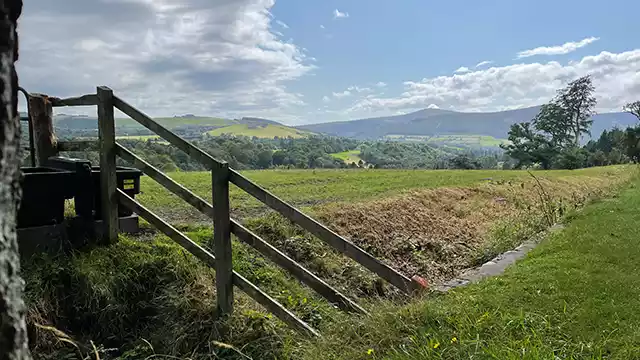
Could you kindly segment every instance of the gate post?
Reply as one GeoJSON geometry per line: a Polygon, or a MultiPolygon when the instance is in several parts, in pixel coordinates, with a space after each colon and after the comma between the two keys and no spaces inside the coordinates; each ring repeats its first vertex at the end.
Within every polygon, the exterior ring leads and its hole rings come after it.
{"type": "Polygon", "coordinates": [[[217,166],[212,170],[212,196],[214,211],[214,233],[213,248],[215,257],[217,309],[218,315],[222,318],[229,315],[233,312],[233,306],[234,298],[233,294],[232,253],[232,248],[230,230],[229,195],[229,170],[228,163],[224,162],[217,166]]]}
{"type": "Polygon", "coordinates": [[[34,132],[29,136],[33,138],[35,155],[31,155],[35,160],[35,166],[45,166],[48,158],[57,154],[57,140],[53,128],[53,116],[52,103],[47,95],[34,93],[28,96],[28,111],[30,124],[30,128],[34,132]]]}
{"type": "Polygon", "coordinates": [[[98,118],[100,150],[100,191],[103,223],[102,242],[107,243],[112,243],[117,241],[118,233],[118,198],[117,187],[116,164],[115,122],[114,117],[113,94],[112,90],[105,86],[97,87],[98,107],[98,118]]]}

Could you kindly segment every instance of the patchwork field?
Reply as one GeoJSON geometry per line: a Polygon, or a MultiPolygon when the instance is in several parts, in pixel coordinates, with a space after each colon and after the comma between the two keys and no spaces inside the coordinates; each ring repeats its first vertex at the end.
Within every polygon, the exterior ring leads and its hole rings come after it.
{"type": "Polygon", "coordinates": [[[475,135],[472,134],[468,135],[439,135],[435,136],[425,135],[424,136],[418,135],[387,135],[386,138],[397,140],[414,141],[423,141],[432,144],[441,145],[468,147],[474,148],[477,147],[497,147],[502,144],[507,142],[507,140],[484,135],[475,135]]]}
{"type": "Polygon", "coordinates": [[[219,136],[224,134],[238,136],[242,136],[264,138],[271,138],[278,137],[285,138],[290,137],[295,138],[299,138],[308,136],[312,133],[282,125],[272,124],[261,125],[241,124],[237,124],[214,129],[207,133],[213,136],[219,136]]]}

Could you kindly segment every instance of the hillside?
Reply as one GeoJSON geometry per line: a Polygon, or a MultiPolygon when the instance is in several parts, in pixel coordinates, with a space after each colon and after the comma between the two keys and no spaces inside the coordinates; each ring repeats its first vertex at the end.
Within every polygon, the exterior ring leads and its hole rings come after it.
{"type": "MultiPolygon", "coordinates": [[[[271,120],[249,117],[245,117],[241,119],[228,119],[213,117],[207,117],[188,114],[180,116],[153,118],[161,125],[173,130],[182,130],[198,135],[206,132],[216,137],[223,134],[263,138],[284,137],[300,138],[310,135],[311,132],[290,127],[271,120]]],[[[58,129],[63,129],[75,132],[98,131],[97,118],[83,115],[73,115],[59,114],[54,117],[54,126],[58,129]]],[[[116,122],[117,133],[122,136],[146,136],[146,134],[140,134],[139,131],[147,131],[144,127],[133,120],[128,118],[118,118],[116,122]]]]}
{"type": "Polygon", "coordinates": [[[215,136],[219,136],[224,134],[228,135],[264,138],[272,138],[276,137],[285,138],[290,137],[295,138],[299,138],[308,136],[313,133],[302,130],[275,123],[255,124],[240,123],[218,128],[207,132],[210,135],[215,136]]]}
{"type": "MultiPolygon", "coordinates": [[[[233,123],[234,120],[212,117],[204,117],[187,114],[189,115],[155,118],[154,120],[166,127],[173,128],[190,125],[197,126],[224,126],[233,123]]],[[[60,128],[82,130],[88,130],[97,129],[97,117],[78,115],[58,114],[54,116],[54,126],[60,128]]],[[[116,121],[116,127],[137,128],[143,127],[135,121],[129,118],[118,118],[116,121]]]]}
{"type": "MultiPolygon", "coordinates": [[[[510,125],[520,122],[529,121],[539,112],[539,106],[499,112],[475,113],[457,112],[438,109],[426,109],[411,113],[402,115],[306,125],[297,127],[300,129],[337,136],[351,137],[361,139],[377,139],[390,136],[431,136],[454,135],[480,135],[491,136],[498,139],[506,138],[510,125]]],[[[616,126],[625,127],[636,123],[635,117],[626,113],[603,113],[595,116],[592,132],[593,136],[598,136],[603,130],[612,128],[616,126]]]]}

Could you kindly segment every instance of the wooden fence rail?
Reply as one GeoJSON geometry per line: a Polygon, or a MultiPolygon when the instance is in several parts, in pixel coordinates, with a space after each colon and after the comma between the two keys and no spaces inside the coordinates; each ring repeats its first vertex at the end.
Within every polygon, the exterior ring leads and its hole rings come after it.
{"type": "Polygon", "coordinates": [[[316,336],[316,331],[254,285],[233,270],[231,234],[235,234],[239,240],[249,245],[329,301],[345,311],[367,314],[364,309],[282,252],[230,217],[229,204],[229,183],[233,184],[319,238],[339,252],[351,258],[404,292],[410,294],[423,288],[419,282],[410,279],[377,259],[350,241],[344,238],[256,184],[228,166],[226,162],[218,160],[175,134],[117,96],[108,87],[98,87],[96,93],[68,99],[49,98],[52,106],[73,106],[98,105],[99,141],[71,142],[61,142],[57,144],[57,151],[73,151],[95,149],[100,150],[101,192],[105,230],[103,238],[112,241],[117,239],[118,225],[117,210],[118,202],[137,213],[161,231],[216,271],[217,313],[221,316],[227,316],[233,312],[233,285],[237,286],[284,322],[303,333],[316,336]],[[212,200],[211,204],[176,182],[156,168],[117,143],[115,137],[114,109],[118,109],[128,116],[201,163],[211,171],[212,187],[212,200]],[[209,244],[215,256],[188,238],[149,210],[117,188],[115,160],[116,155],[131,163],[167,189],[213,220],[214,241],[209,244]]]}
{"type": "MultiPolygon", "coordinates": [[[[231,231],[238,239],[252,247],[281,267],[329,301],[343,310],[357,313],[366,314],[365,310],[350,299],[332,287],[298,263],[233,219],[231,219],[231,231]]],[[[179,197],[210,218],[214,219],[214,210],[213,206],[157,169],[122,146],[118,144],[117,148],[119,156],[143,172],[171,192],[179,197]]]]}
{"type": "MultiPolygon", "coordinates": [[[[179,244],[197,258],[216,270],[216,275],[218,272],[218,267],[216,263],[216,257],[160,218],[148,209],[119,189],[118,188],[119,199],[122,204],[142,217],[174,241],[179,244]]],[[[252,283],[233,270],[231,273],[232,281],[232,285],[235,285],[275,315],[284,322],[299,331],[308,335],[319,336],[318,332],[296,316],[252,283]]],[[[220,297],[219,292],[215,296],[220,297]]]]}
{"type": "MultiPolygon", "coordinates": [[[[423,288],[420,284],[401,274],[392,268],[378,260],[373,256],[298,210],[244,177],[240,174],[233,170],[229,170],[229,181],[290,220],[315,235],[338,251],[350,257],[404,292],[409,294],[423,288]]],[[[114,103],[115,107],[141,124],[156,133],[164,139],[188,154],[195,157],[214,171],[222,166],[222,162],[214,158],[205,152],[179,137],[124,101],[114,95],[114,103]]]]}

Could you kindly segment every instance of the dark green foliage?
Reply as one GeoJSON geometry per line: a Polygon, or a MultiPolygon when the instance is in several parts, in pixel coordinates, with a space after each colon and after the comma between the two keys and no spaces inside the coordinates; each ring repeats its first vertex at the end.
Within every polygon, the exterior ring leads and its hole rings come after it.
{"type": "Polygon", "coordinates": [[[530,166],[538,163],[542,168],[547,169],[552,167],[572,169],[587,166],[587,155],[578,147],[581,137],[590,133],[596,100],[593,94],[595,90],[589,75],[571,82],[564,88],[558,91],[558,95],[549,103],[542,106],[538,114],[532,121],[512,125],[509,134],[510,144],[500,146],[513,158],[517,161],[517,167],[530,166]]]}
{"type": "Polygon", "coordinates": [[[474,159],[472,155],[466,154],[460,154],[453,157],[450,161],[450,168],[455,169],[465,169],[469,170],[476,169],[480,169],[481,165],[479,161],[474,159]]]}
{"type": "Polygon", "coordinates": [[[434,148],[426,144],[420,143],[409,143],[388,141],[369,142],[361,147],[361,157],[366,163],[374,164],[376,168],[433,168],[436,160],[439,154],[434,148]]]}

